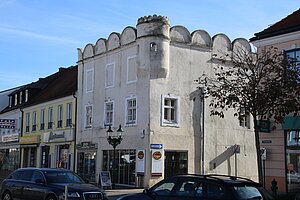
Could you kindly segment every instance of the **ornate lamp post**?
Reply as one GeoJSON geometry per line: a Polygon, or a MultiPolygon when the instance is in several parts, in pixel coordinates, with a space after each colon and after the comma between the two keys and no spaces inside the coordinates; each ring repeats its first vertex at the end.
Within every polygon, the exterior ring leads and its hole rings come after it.
{"type": "Polygon", "coordinates": [[[112,136],[113,131],[114,132],[111,128],[111,126],[110,125],[107,131],[107,140],[109,144],[113,147],[113,155],[112,172],[112,187],[114,188],[117,178],[117,167],[116,152],[116,148],[121,142],[123,138],[122,139],[122,134],[124,131],[121,126],[120,124],[119,127],[117,131],[116,132],[120,134],[117,136],[112,136]]]}

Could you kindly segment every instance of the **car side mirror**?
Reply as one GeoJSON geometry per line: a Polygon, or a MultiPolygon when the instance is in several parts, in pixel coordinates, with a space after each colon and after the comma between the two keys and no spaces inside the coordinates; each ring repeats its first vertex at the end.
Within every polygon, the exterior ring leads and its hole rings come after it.
{"type": "Polygon", "coordinates": [[[45,181],[42,179],[37,179],[36,178],[35,183],[41,184],[45,184],[45,181]]]}

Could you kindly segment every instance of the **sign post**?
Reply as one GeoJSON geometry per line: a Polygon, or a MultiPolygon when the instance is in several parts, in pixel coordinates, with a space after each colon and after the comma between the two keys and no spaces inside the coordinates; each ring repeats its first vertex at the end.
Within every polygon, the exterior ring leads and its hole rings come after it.
{"type": "Polygon", "coordinates": [[[235,176],[237,176],[237,154],[240,154],[240,145],[235,144],[233,147],[233,151],[235,155],[235,176]]]}

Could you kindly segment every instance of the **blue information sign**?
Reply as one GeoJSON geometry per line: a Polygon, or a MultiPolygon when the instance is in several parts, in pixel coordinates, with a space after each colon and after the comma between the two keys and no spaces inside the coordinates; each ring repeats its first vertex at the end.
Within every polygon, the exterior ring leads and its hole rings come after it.
{"type": "Polygon", "coordinates": [[[163,147],[163,145],[161,144],[150,144],[150,149],[162,149],[163,147]]]}

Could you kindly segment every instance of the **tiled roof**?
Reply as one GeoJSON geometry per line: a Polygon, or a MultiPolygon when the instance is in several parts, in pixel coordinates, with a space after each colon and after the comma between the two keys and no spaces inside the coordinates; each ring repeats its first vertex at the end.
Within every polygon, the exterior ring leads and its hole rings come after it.
{"type": "Polygon", "coordinates": [[[271,37],[279,35],[297,31],[300,31],[300,9],[297,10],[280,21],[267,28],[260,32],[253,34],[256,36],[252,38],[251,37],[250,41],[253,41],[271,37]]]}

